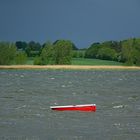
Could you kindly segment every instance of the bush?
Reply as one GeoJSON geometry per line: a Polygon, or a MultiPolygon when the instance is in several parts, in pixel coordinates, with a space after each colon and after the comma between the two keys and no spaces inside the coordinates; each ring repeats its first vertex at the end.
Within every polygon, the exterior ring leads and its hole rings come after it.
{"type": "Polygon", "coordinates": [[[15,63],[18,64],[25,64],[27,60],[27,54],[24,52],[18,52],[16,55],[15,59],[15,63]]]}
{"type": "Polygon", "coordinates": [[[34,62],[33,64],[36,65],[42,65],[42,62],[41,57],[35,57],[34,62]]]}
{"type": "Polygon", "coordinates": [[[16,53],[16,49],[15,44],[6,42],[0,42],[0,65],[8,65],[13,63],[16,53]]]}

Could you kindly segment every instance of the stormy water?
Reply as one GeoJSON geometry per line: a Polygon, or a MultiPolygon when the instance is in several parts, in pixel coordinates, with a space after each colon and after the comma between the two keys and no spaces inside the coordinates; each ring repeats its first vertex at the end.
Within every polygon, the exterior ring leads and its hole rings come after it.
{"type": "Polygon", "coordinates": [[[70,70],[4,70],[0,70],[0,140],[96,140],[94,139],[103,140],[140,140],[140,71],[134,70],[70,70]],[[49,106],[58,105],[71,105],[82,104],[97,104],[97,112],[74,112],[64,111],[60,112],[51,110],[49,106]]]}

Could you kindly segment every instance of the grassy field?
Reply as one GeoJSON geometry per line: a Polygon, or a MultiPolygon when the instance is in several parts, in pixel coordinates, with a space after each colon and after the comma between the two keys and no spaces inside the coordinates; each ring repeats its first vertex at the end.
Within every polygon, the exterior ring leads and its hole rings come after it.
{"type": "Polygon", "coordinates": [[[33,65],[34,59],[34,57],[29,57],[26,63],[28,65],[33,65]]]}
{"type": "MultiPolygon", "coordinates": [[[[72,65],[112,65],[121,66],[124,64],[119,62],[114,61],[110,61],[97,59],[93,59],[79,58],[73,58],[72,61],[72,65]]],[[[33,65],[33,59],[35,58],[29,58],[26,64],[29,65],[33,65]]]]}
{"type": "Polygon", "coordinates": [[[73,58],[72,61],[72,65],[115,65],[119,66],[117,65],[121,66],[124,64],[119,62],[113,61],[101,60],[97,59],[93,59],[79,58],[73,58]]]}

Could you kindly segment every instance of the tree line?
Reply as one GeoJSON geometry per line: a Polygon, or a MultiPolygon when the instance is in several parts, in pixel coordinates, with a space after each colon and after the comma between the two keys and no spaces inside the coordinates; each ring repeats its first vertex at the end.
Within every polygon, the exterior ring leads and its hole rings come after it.
{"type": "Polygon", "coordinates": [[[72,50],[76,50],[77,49],[76,47],[71,41],[67,40],[58,40],[53,43],[49,42],[45,43],[42,45],[39,44],[41,43],[37,43],[33,41],[32,41],[28,43],[20,41],[15,42],[17,43],[4,42],[0,42],[0,65],[20,64],[25,64],[28,58],[33,57],[34,59],[34,64],[40,65],[53,64],[71,64],[72,52],[72,50]]]}
{"type": "Polygon", "coordinates": [[[126,40],[118,41],[106,41],[101,43],[99,42],[91,44],[91,46],[85,49],[78,49],[72,41],[68,40],[56,40],[55,42],[51,43],[52,42],[47,42],[41,45],[41,44],[37,42],[31,41],[29,43],[22,41],[18,41],[14,43],[8,42],[0,42],[0,65],[20,64],[24,64],[27,62],[28,58],[34,58],[34,64],[38,65],[57,64],[71,64],[72,57],[77,58],[83,58],[98,59],[114,61],[122,62],[127,65],[140,65],[140,38],[131,38],[126,40]]]}
{"type": "Polygon", "coordinates": [[[129,39],[120,41],[108,41],[101,43],[94,43],[86,50],[85,55],[86,58],[91,58],[107,60],[122,62],[126,64],[127,65],[140,65],[140,38],[133,38],[129,39]]]}

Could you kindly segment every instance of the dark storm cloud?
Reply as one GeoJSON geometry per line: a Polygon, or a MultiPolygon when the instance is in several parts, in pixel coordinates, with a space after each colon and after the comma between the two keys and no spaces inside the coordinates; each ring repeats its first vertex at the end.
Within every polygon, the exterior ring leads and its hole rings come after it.
{"type": "Polygon", "coordinates": [[[112,40],[119,40],[131,37],[140,37],[140,32],[139,28],[140,22],[140,0],[23,0],[0,0],[0,40],[14,41],[21,40],[29,41],[32,40],[42,42],[44,42],[48,40],[53,41],[57,39],[69,39],[76,43],[78,47],[88,47],[91,43],[99,41],[112,40]]]}

